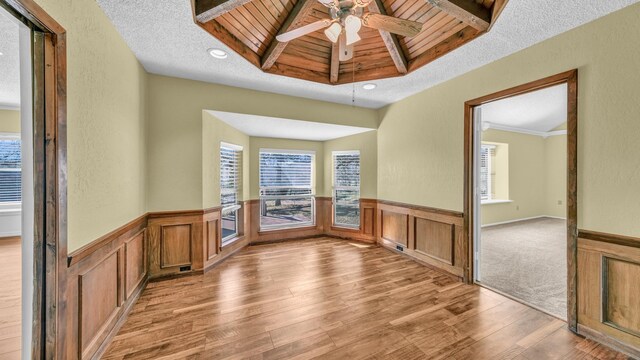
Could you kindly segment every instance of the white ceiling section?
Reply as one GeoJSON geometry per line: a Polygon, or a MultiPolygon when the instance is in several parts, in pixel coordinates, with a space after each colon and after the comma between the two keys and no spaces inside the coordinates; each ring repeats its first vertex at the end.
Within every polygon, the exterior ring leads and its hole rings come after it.
{"type": "Polygon", "coordinates": [[[20,70],[19,47],[19,28],[17,24],[4,9],[0,8],[0,54],[0,92],[0,109],[18,109],[20,101],[20,70]]]}
{"type": "Polygon", "coordinates": [[[250,136],[259,137],[293,139],[298,140],[325,141],[366,132],[375,130],[374,129],[340,125],[279,118],[254,115],[207,110],[210,114],[238,130],[250,136]]]}
{"type": "MultiPolygon", "coordinates": [[[[203,81],[345,104],[352,104],[352,84],[333,86],[264,73],[193,23],[190,0],[97,0],[147,71],[151,73],[203,81]],[[230,56],[225,60],[216,60],[205,51],[213,46],[228,50],[230,56]]],[[[379,85],[375,90],[367,91],[362,89],[361,84],[355,85],[355,105],[364,107],[377,108],[389,104],[494,61],[634,3],[640,0],[511,0],[490,32],[412,73],[402,77],[374,81],[379,85]]]]}
{"type": "Polygon", "coordinates": [[[504,129],[509,128],[533,131],[534,132],[548,132],[567,122],[567,84],[562,84],[533,92],[496,101],[481,106],[481,117],[484,124],[494,128],[502,127],[504,129]]]}

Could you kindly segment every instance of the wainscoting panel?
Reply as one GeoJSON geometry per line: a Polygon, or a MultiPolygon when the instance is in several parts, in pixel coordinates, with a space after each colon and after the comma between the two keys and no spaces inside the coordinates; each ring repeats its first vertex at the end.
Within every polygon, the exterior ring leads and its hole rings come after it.
{"type": "Polygon", "coordinates": [[[147,274],[147,261],[145,241],[146,241],[146,230],[144,230],[125,242],[125,279],[126,299],[128,299],[144,280],[147,274]]]}
{"type": "Polygon", "coordinates": [[[455,234],[454,225],[415,217],[415,235],[416,251],[444,262],[453,266],[454,258],[455,234]]]}
{"type": "Polygon", "coordinates": [[[388,210],[381,210],[381,237],[386,240],[400,244],[408,248],[408,235],[409,230],[408,226],[409,218],[409,214],[398,213],[388,210]]]}
{"type": "Polygon", "coordinates": [[[220,219],[214,219],[212,220],[208,220],[205,222],[207,251],[206,254],[206,260],[208,261],[216,257],[220,250],[219,236],[220,232],[219,230],[220,224],[220,219]]]}
{"type": "Polygon", "coordinates": [[[331,236],[346,239],[372,243],[376,243],[376,218],[377,200],[373,199],[360,199],[360,227],[355,229],[351,228],[338,227],[333,225],[333,199],[328,197],[324,198],[325,202],[324,229],[324,234],[331,236]]]}
{"type": "Polygon", "coordinates": [[[122,292],[120,291],[119,276],[119,266],[120,250],[109,255],[94,267],[79,275],[78,278],[79,296],[78,300],[79,304],[79,322],[80,326],[79,333],[79,344],[81,345],[82,353],[86,355],[87,351],[91,349],[102,333],[101,328],[109,323],[112,318],[115,317],[122,303],[122,292]]]}
{"type": "Polygon", "coordinates": [[[161,262],[160,266],[162,269],[181,266],[188,266],[192,265],[192,228],[192,224],[181,224],[179,225],[167,225],[161,226],[160,248],[161,256],[161,262]]]}
{"type": "Polygon", "coordinates": [[[66,295],[68,300],[64,311],[68,326],[64,330],[66,359],[81,359],[98,358],[115,334],[146,284],[148,271],[146,258],[147,246],[146,231],[147,219],[146,214],[69,255],[66,295]]]}
{"type": "Polygon", "coordinates": [[[578,241],[578,287],[577,291],[578,321],[578,332],[628,353],[636,357],[640,357],[640,239],[583,231],[581,230],[578,241]]]}
{"type": "Polygon", "coordinates": [[[456,212],[385,201],[378,201],[377,208],[379,243],[384,246],[396,250],[397,245],[401,245],[403,253],[419,261],[440,269],[459,277],[465,277],[468,272],[468,248],[463,231],[463,214],[456,212]]]}
{"type": "Polygon", "coordinates": [[[195,211],[150,213],[148,219],[149,257],[149,272],[151,278],[201,271],[203,270],[205,242],[203,218],[204,209],[195,211]]]}

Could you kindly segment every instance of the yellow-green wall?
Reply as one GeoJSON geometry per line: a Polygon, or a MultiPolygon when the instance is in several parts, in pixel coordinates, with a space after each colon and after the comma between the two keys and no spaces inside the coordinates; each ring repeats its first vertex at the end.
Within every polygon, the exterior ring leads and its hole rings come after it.
{"type": "Polygon", "coordinates": [[[250,137],[250,195],[251,199],[259,199],[259,153],[261,149],[294,150],[315,151],[314,178],[314,187],[316,196],[331,196],[325,193],[324,180],[324,143],[319,141],[311,141],[254,137],[250,137]]]}
{"type": "Polygon", "coordinates": [[[20,133],[21,126],[20,119],[20,112],[16,110],[4,110],[0,109],[0,133],[20,133]]]}
{"type": "Polygon", "coordinates": [[[636,140],[640,130],[640,109],[640,71],[636,71],[640,57],[638,42],[640,35],[640,3],[629,7],[482,67],[384,108],[380,110],[381,123],[378,133],[378,198],[459,211],[463,211],[463,138],[464,102],[488,94],[575,68],[579,68],[578,189],[578,224],[580,228],[640,237],[640,228],[637,221],[640,217],[640,171],[640,142],[636,140]]]}
{"type": "Polygon", "coordinates": [[[325,171],[324,176],[324,194],[327,196],[332,196],[333,174],[332,151],[338,151],[360,150],[360,181],[361,183],[360,194],[362,198],[371,198],[375,199],[377,195],[377,135],[375,130],[363,133],[332,140],[324,142],[324,167],[325,171]]]}
{"type": "Polygon", "coordinates": [[[508,191],[511,202],[487,204],[481,205],[481,219],[483,225],[541,216],[565,217],[566,197],[566,135],[545,138],[538,136],[492,129],[482,132],[482,141],[508,144],[508,191]],[[562,200],[562,204],[558,205],[557,200],[562,200]]]}
{"type": "MultiPolygon", "coordinates": [[[[378,119],[376,110],[365,109],[294,97],[237,88],[201,82],[154,75],[148,75],[149,101],[147,207],[149,211],[198,209],[203,207],[202,130],[202,110],[214,110],[320,122],[376,128],[378,119]]],[[[257,183],[251,183],[251,198],[257,197],[257,183]]],[[[324,192],[322,179],[317,190],[324,192]]],[[[317,156],[322,157],[323,153],[319,151],[317,156]]]]}
{"type": "Polygon", "coordinates": [[[95,1],[87,0],[35,0],[41,7],[67,30],[67,109],[68,245],[70,252],[119,227],[145,213],[145,165],[146,73],[117,31],[95,1]]]}
{"type": "Polygon", "coordinates": [[[249,183],[250,179],[249,172],[250,137],[216,118],[207,111],[203,111],[202,122],[202,171],[203,177],[202,200],[203,208],[208,208],[220,205],[220,148],[221,142],[242,146],[242,195],[241,200],[249,200],[249,183]]]}
{"type": "Polygon", "coordinates": [[[545,168],[546,166],[545,191],[546,196],[545,203],[545,215],[562,218],[566,218],[566,186],[567,182],[566,178],[567,170],[567,138],[565,134],[558,136],[552,136],[545,139],[545,168]]]}

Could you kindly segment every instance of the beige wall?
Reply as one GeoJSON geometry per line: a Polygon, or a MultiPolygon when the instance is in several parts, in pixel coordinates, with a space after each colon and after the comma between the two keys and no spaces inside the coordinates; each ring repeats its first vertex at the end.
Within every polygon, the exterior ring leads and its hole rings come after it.
{"type": "Polygon", "coordinates": [[[567,182],[566,178],[567,168],[567,138],[565,134],[560,136],[552,136],[545,139],[545,165],[546,169],[545,184],[545,192],[546,196],[545,203],[545,215],[563,218],[566,218],[566,186],[567,182]]]}
{"type": "Polygon", "coordinates": [[[566,178],[566,136],[554,136],[546,138],[519,133],[496,130],[488,130],[483,132],[482,137],[483,142],[494,142],[508,144],[508,178],[509,194],[508,199],[512,202],[488,204],[482,205],[482,225],[546,215],[565,218],[566,178]],[[563,204],[557,205],[559,199],[563,204]]]}
{"type": "Polygon", "coordinates": [[[145,100],[146,87],[145,72],[112,24],[94,0],[35,0],[41,7],[67,30],[67,95],[68,177],[68,245],[70,252],[86,244],[145,213],[145,121],[146,117],[145,100]]]}
{"type": "MultiPolygon", "coordinates": [[[[286,118],[376,128],[378,120],[377,111],[336,104],[206,83],[154,75],[148,75],[149,96],[148,159],[147,206],[149,211],[198,209],[203,207],[202,180],[202,109],[235,112],[286,118]]],[[[252,182],[251,197],[257,196],[257,189],[252,182]]],[[[322,186],[317,191],[325,191],[322,186]]],[[[322,151],[317,154],[322,157],[322,151]]]]}
{"type": "Polygon", "coordinates": [[[637,220],[640,216],[640,193],[636,185],[640,183],[640,174],[637,170],[640,165],[640,142],[636,140],[640,129],[638,118],[640,111],[640,72],[636,71],[640,50],[636,40],[640,37],[640,3],[627,8],[558,36],[415,95],[380,110],[381,123],[378,133],[378,198],[459,211],[463,211],[463,106],[465,101],[574,68],[579,68],[578,222],[579,228],[640,237],[637,220]]]}
{"type": "Polygon", "coordinates": [[[202,122],[202,171],[203,177],[202,182],[203,186],[202,191],[202,208],[208,208],[220,205],[220,148],[221,142],[225,142],[243,147],[242,156],[242,166],[243,194],[241,200],[249,199],[249,168],[250,140],[249,136],[243,133],[221,121],[207,111],[203,111],[202,122]]]}
{"type": "Polygon", "coordinates": [[[0,132],[5,133],[20,133],[20,112],[16,110],[4,110],[0,109],[0,132]]]}
{"type": "Polygon", "coordinates": [[[249,159],[250,165],[250,199],[259,199],[259,155],[260,149],[296,150],[315,151],[314,182],[315,196],[331,196],[325,193],[324,178],[324,142],[312,141],[282,139],[255,137],[251,137],[250,142],[250,155],[249,159]]]}
{"type": "Polygon", "coordinates": [[[332,152],[337,151],[360,150],[360,161],[361,185],[360,194],[362,198],[371,198],[375,199],[377,195],[377,131],[371,131],[364,133],[336,139],[324,142],[324,167],[325,171],[324,176],[324,194],[331,197],[333,193],[333,174],[332,152]]]}

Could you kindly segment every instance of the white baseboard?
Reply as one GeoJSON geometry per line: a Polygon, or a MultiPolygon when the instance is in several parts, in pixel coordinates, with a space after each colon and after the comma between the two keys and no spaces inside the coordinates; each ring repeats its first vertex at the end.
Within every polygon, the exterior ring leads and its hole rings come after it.
{"type": "Polygon", "coordinates": [[[566,218],[559,217],[546,215],[539,215],[541,216],[536,216],[532,217],[524,218],[517,219],[494,223],[482,225],[481,228],[513,223],[524,221],[537,219],[544,218],[550,218],[557,219],[566,220],[566,218]]]}

